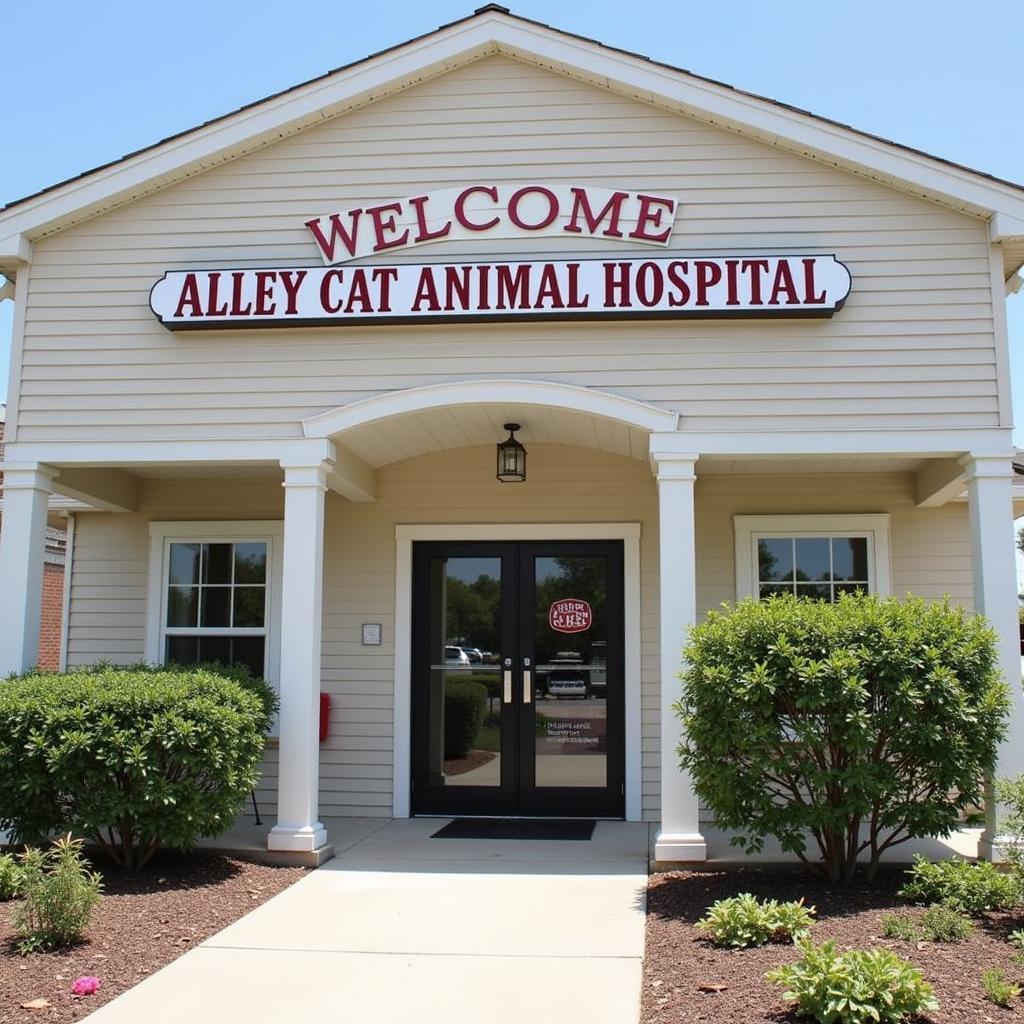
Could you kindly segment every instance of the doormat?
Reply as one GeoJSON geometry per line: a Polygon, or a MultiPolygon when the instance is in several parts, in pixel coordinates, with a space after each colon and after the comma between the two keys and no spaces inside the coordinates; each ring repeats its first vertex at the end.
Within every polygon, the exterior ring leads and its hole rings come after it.
{"type": "Polygon", "coordinates": [[[457,839],[522,840],[566,840],[585,841],[591,839],[596,824],[594,820],[537,820],[458,818],[445,825],[430,838],[457,839]]]}

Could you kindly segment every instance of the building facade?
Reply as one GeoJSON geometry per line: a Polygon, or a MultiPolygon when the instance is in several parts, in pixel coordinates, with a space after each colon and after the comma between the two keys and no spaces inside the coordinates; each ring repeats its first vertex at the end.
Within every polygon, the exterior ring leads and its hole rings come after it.
{"type": "Polygon", "coordinates": [[[688,626],[721,602],[785,590],[828,599],[846,588],[951,599],[991,617],[1016,700],[1000,772],[1024,770],[1024,732],[1013,547],[1012,439],[1005,298],[1024,259],[1024,189],[810,115],[488,7],[465,19],[6,207],[0,214],[0,267],[13,281],[15,312],[3,531],[0,671],[19,670],[35,662],[48,495],[79,500],[69,567],[66,662],[244,661],[279,687],[282,706],[257,796],[277,811],[268,846],[315,855],[330,843],[321,818],[423,814],[595,815],[658,822],[657,861],[703,860],[710,832],[676,756],[679,655],[688,626]],[[496,445],[511,438],[525,447],[525,480],[512,445],[500,480],[496,445]],[[319,736],[320,691],[332,698],[325,739],[319,736]]]}

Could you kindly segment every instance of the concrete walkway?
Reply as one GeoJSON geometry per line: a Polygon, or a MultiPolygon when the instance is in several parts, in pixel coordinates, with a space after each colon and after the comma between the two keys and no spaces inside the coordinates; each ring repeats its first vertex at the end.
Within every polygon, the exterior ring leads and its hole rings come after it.
{"type": "Polygon", "coordinates": [[[179,1024],[183,1021],[258,1024],[305,1019],[381,1024],[506,1024],[566,1024],[634,1024],[638,1019],[643,948],[648,826],[600,822],[589,842],[451,840],[429,838],[444,821],[415,819],[386,822],[352,821],[345,834],[332,833],[336,858],[87,1018],[91,1024],[179,1024]]]}

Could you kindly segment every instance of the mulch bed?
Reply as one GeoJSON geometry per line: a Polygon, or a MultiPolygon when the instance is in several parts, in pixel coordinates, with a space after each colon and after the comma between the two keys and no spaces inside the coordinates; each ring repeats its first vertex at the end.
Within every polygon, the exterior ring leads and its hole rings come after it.
{"type": "Polygon", "coordinates": [[[764,971],[799,958],[793,945],[776,945],[737,951],[715,949],[693,927],[714,901],[748,891],[762,898],[801,899],[818,909],[811,937],[815,943],[834,938],[839,948],[885,946],[917,965],[934,987],[941,1008],[926,1019],[937,1024],[982,1024],[1024,1019],[1024,1001],[1017,999],[1014,1008],[1006,1011],[985,1000],[979,976],[984,968],[1001,967],[1011,980],[1024,983],[1024,969],[1012,963],[1013,948],[1005,941],[1008,932],[1024,926],[1024,913],[990,914],[977,920],[973,938],[960,944],[911,943],[883,938],[880,918],[885,912],[909,909],[895,894],[904,879],[900,871],[884,872],[869,886],[853,891],[836,890],[800,871],[735,869],[703,872],[676,872],[653,876],[649,889],[643,988],[642,1024],[676,1024],[702,1021],[717,1024],[794,1024],[801,1019],[781,1001],[781,990],[764,981],[764,971]],[[726,985],[722,992],[701,992],[700,985],[726,985]]]}
{"type": "Polygon", "coordinates": [[[189,854],[161,853],[141,872],[126,873],[97,858],[96,866],[104,874],[104,896],[96,910],[85,942],[67,951],[19,956],[14,950],[14,933],[11,921],[12,903],[0,903],[0,1023],[60,1024],[82,1018],[298,880],[307,870],[300,867],[275,867],[210,852],[189,854]],[[74,997],[70,991],[75,978],[86,975],[98,976],[102,986],[94,996],[74,997]],[[20,1004],[39,998],[49,1000],[50,1007],[34,1010],[22,1009],[20,1004]]]}
{"type": "Polygon", "coordinates": [[[497,755],[492,752],[476,750],[472,750],[463,758],[444,761],[444,771],[446,775],[453,776],[467,773],[492,761],[497,755]]]}

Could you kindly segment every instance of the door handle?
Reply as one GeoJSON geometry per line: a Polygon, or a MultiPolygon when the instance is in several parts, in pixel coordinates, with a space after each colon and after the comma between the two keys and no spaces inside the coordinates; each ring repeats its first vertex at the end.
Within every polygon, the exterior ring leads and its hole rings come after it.
{"type": "Polygon", "coordinates": [[[523,683],[523,704],[530,704],[532,700],[532,673],[529,667],[531,663],[529,658],[524,658],[523,683]]]}
{"type": "Polygon", "coordinates": [[[512,701],[512,673],[510,669],[506,669],[503,673],[503,702],[509,705],[512,701]]]}

